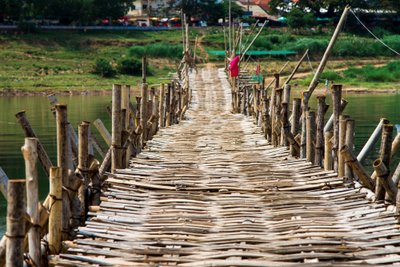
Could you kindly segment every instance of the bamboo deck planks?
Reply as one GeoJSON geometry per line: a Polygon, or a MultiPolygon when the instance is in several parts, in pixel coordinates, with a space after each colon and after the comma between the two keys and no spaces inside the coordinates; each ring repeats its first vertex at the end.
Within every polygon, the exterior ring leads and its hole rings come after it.
{"type": "Polygon", "coordinates": [[[222,70],[208,68],[191,75],[193,87],[192,105],[185,115],[188,119],[177,125],[161,129],[137,158],[131,159],[129,168],[110,173],[99,210],[89,212],[90,218],[84,227],[80,227],[77,240],[67,243],[68,252],[51,258],[50,264],[56,266],[192,266],[346,266],[391,265],[400,263],[400,231],[392,212],[387,211],[383,204],[371,203],[360,189],[348,187],[333,171],[326,171],[303,160],[292,158],[287,148],[269,146],[261,132],[248,117],[230,113],[231,93],[222,70]]]}

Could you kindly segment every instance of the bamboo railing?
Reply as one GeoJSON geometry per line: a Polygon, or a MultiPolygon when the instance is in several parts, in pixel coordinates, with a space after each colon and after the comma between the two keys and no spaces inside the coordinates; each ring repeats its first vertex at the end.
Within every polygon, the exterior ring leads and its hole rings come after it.
{"type": "Polygon", "coordinates": [[[112,89],[112,105],[111,112],[112,128],[110,132],[98,118],[93,124],[109,147],[108,150],[103,149],[90,130],[90,123],[86,121],[78,124],[78,134],[68,120],[67,106],[58,102],[54,95],[49,96],[57,127],[57,164],[52,163],[45,149],[30,124],[25,111],[15,114],[25,135],[25,144],[22,148],[26,169],[26,180],[10,180],[0,167],[0,190],[8,202],[7,209],[7,232],[0,241],[0,266],[22,266],[24,261],[33,266],[47,266],[47,255],[57,254],[62,251],[62,242],[73,239],[76,235],[76,229],[85,223],[89,211],[99,209],[101,188],[107,184],[106,173],[113,173],[117,170],[128,167],[130,159],[138,154],[161,128],[168,127],[185,119],[185,115],[191,100],[191,91],[189,81],[189,69],[193,67],[193,60],[187,47],[175,76],[171,78],[169,83],[150,87],[146,82],[144,70],[140,94],[136,96],[136,105],[131,104],[132,86],[114,85],[112,89]],[[40,204],[38,196],[38,178],[36,164],[39,161],[49,179],[50,191],[44,202],[40,204]],[[100,156],[104,155],[103,159],[96,159],[93,150],[94,146],[100,156]]]}

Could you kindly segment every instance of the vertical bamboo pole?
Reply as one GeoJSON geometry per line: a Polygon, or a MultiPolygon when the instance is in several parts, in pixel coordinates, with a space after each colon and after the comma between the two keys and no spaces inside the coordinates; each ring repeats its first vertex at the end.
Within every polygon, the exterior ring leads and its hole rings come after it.
{"type": "Polygon", "coordinates": [[[146,55],[145,55],[143,56],[142,57],[142,83],[146,83],[147,73],[146,67],[147,69],[146,55]]]}
{"type": "MultiPolygon", "coordinates": [[[[291,87],[289,84],[285,84],[283,90],[283,99],[282,104],[288,104],[287,107],[288,110],[287,111],[289,115],[289,105],[290,101],[291,87]]],[[[288,141],[285,135],[283,128],[282,127],[281,134],[281,145],[284,146],[289,146],[288,141]]],[[[281,126],[284,127],[284,125],[281,126]]]]}
{"type": "Polygon", "coordinates": [[[6,234],[7,232],[6,253],[6,267],[18,267],[23,266],[24,260],[24,255],[25,221],[24,215],[26,214],[25,189],[26,184],[26,180],[10,180],[8,187],[7,221],[7,227],[6,234]]]}
{"type": "Polygon", "coordinates": [[[89,122],[83,121],[78,127],[79,148],[78,151],[78,169],[81,176],[82,181],[82,185],[80,187],[78,192],[78,196],[80,201],[81,221],[81,225],[83,225],[86,219],[88,201],[86,197],[89,184],[88,175],[88,153],[89,131],[89,122]]]}
{"type": "Polygon", "coordinates": [[[393,125],[391,124],[384,124],[383,126],[381,143],[380,154],[380,159],[382,162],[387,168],[387,172],[386,174],[379,177],[376,182],[375,193],[376,200],[384,200],[385,196],[385,189],[383,185],[385,181],[381,181],[385,179],[386,179],[390,172],[389,168],[390,164],[391,156],[391,147],[393,136],[393,125]]]}
{"type": "MultiPolygon", "coordinates": [[[[291,133],[292,133],[294,137],[299,133],[300,125],[299,126],[301,111],[301,99],[299,98],[295,98],[293,99],[292,116],[291,133]]],[[[293,146],[292,144],[290,147],[290,154],[293,156],[300,156],[298,155],[297,155],[293,146]]]]}
{"type": "Polygon", "coordinates": [[[166,125],[167,127],[171,126],[171,111],[170,113],[171,107],[171,99],[172,87],[170,83],[169,83],[167,88],[166,99],[165,107],[166,121],[166,125]]]}
{"type": "Polygon", "coordinates": [[[307,127],[306,129],[307,123],[307,113],[309,109],[308,106],[308,100],[307,102],[308,96],[308,92],[303,92],[302,95],[302,103],[301,108],[302,112],[301,121],[300,150],[300,158],[306,158],[307,140],[306,141],[307,135],[307,127]]]}
{"type": "Polygon", "coordinates": [[[112,98],[112,140],[111,163],[111,173],[115,173],[116,169],[121,168],[122,164],[122,142],[121,137],[122,139],[121,116],[121,85],[113,85],[112,98]]]}
{"type": "MultiPolygon", "coordinates": [[[[330,118],[329,118],[324,127],[324,132],[326,132],[331,131],[331,130],[333,126],[334,114],[331,114],[330,118]]],[[[346,107],[348,103],[349,102],[344,99],[342,99],[341,102],[340,111],[340,115],[343,112],[346,107]]]]}
{"type": "Polygon", "coordinates": [[[165,104],[164,106],[165,100],[165,85],[163,84],[162,83],[160,87],[159,100],[159,126],[161,127],[165,127],[165,119],[164,115],[165,111],[165,104]]]}
{"type": "Polygon", "coordinates": [[[324,147],[324,170],[333,170],[333,166],[332,149],[332,144],[331,140],[333,136],[333,133],[330,131],[326,132],[324,132],[324,140],[325,138],[324,147]]]}
{"type": "Polygon", "coordinates": [[[263,109],[264,115],[264,136],[268,143],[272,142],[271,141],[271,129],[270,120],[269,109],[269,105],[270,99],[269,99],[266,94],[264,97],[264,111],[263,109]]]}
{"type": "MultiPolygon", "coordinates": [[[[70,182],[69,184],[68,161],[68,148],[70,144],[70,139],[68,133],[67,107],[68,106],[61,104],[57,104],[55,107],[56,111],[57,133],[57,166],[61,168],[62,176],[62,182],[64,188],[69,188],[70,182]]],[[[69,193],[67,190],[63,190],[62,195],[63,210],[63,214],[62,229],[63,235],[62,239],[65,240],[69,239],[70,231],[71,205],[69,193]]]]}
{"type": "Polygon", "coordinates": [[[318,96],[317,99],[317,119],[316,124],[317,128],[316,133],[316,137],[315,158],[315,164],[322,167],[323,166],[324,148],[324,118],[326,107],[326,100],[325,96],[318,96]]]}
{"type": "MultiPolygon", "coordinates": [[[[346,132],[345,143],[351,152],[353,153],[353,152],[354,142],[353,144],[354,137],[355,121],[352,119],[348,119],[346,123],[346,132]]],[[[353,173],[349,165],[347,164],[345,164],[345,176],[348,180],[349,181],[353,180],[353,173]]]]}
{"type": "MultiPolygon", "coordinates": [[[[341,115],[339,121],[339,143],[338,147],[340,148],[345,145],[346,137],[346,130],[347,120],[349,117],[345,115],[341,115]]],[[[342,157],[341,153],[338,153],[338,163],[337,161],[338,166],[338,170],[337,170],[339,179],[340,178],[343,178],[345,174],[345,164],[343,156],[342,157]]]]}
{"type": "Polygon", "coordinates": [[[33,262],[37,266],[41,266],[40,239],[39,214],[38,210],[39,198],[39,187],[38,176],[36,167],[37,159],[38,159],[37,146],[38,140],[35,138],[25,138],[25,144],[21,149],[25,162],[26,187],[27,199],[27,214],[31,217],[32,227],[29,229],[28,234],[29,254],[33,262]]]}
{"type": "Polygon", "coordinates": [[[124,125],[123,129],[129,129],[130,121],[129,122],[130,110],[130,89],[131,89],[130,85],[126,85],[121,87],[121,108],[123,116],[122,119],[122,125],[124,125]]]}
{"type": "Polygon", "coordinates": [[[61,168],[57,167],[51,167],[50,172],[50,207],[50,211],[48,229],[48,240],[50,252],[52,254],[57,254],[61,251],[61,247],[62,235],[61,237],[63,215],[62,212],[62,175],[61,168]]]}
{"type": "Polygon", "coordinates": [[[333,85],[332,90],[333,113],[334,114],[333,135],[334,140],[332,148],[333,154],[333,159],[334,167],[335,171],[338,171],[338,161],[339,139],[339,126],[340,110],[340,106],[342,95],[342,85],[333,85]]]}
{"type": "Polygon", "coordinates": [[[306,155],[307,161],[314,163],[315,161],[315,148],[314,144],[315,132],[315,112],[311,111],[309,111],[307,115],[307,119],[306,122],[307,124],[306,129],[307,129],[306,136],[306,155]]]}
{"type": "Polygon", "coordinates": [[[272,142],[274,146],[278,146],[280,143],[280,133],[282,125],[281,120],[281,114],[282,108],[281,104],[282,104],[283,89],[276,89],[275,92],[276,96],[275,94],[275,116],[276,117],[272,118],[275,122],[274,127],[272,130],[272,142]]]}

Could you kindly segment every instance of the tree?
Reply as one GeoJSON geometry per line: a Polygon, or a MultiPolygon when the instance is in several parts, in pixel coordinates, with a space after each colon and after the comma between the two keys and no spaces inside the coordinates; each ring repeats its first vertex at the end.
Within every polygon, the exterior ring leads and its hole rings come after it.
{"type": "Polygon", "coordinates": [[[312,13],[306,12],[298,8],[293,8],[287,15],[287,23],[289,27],[294,29],[307,28],[313,26],[315,22],[315,18],[312,13]]]}

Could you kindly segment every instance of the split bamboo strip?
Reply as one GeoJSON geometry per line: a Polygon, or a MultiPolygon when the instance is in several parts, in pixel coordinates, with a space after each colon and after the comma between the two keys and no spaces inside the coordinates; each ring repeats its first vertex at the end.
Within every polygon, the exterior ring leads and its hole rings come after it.
{"type": "Polygon", "coordinates": [[[32,260],[34,265],[41,266],[40,236],[39,215],[38,209],[39,201],[39,184],[37,171],[36,166],[37,161],[38,157],[37,148],[38,140],[35,138],[25,138],[25,144],[21,149],[25,162],[26,187],[27,199],[27,213],[30,217],[32,225],[28,231],[29,254],[32,260]]]}

